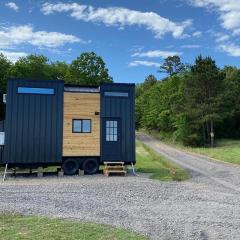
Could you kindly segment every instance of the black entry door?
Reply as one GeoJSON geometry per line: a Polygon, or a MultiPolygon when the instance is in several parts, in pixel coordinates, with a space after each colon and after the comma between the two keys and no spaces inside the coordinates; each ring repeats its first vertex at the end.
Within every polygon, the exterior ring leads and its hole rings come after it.
{"type": "Polygon", "coordinates": [[[102,134],[103,132],[102,141],[102,157],[103,161],[121,161],[121,119],[117,118],[103,118],[102,121],[102,130],[103,128],[102,134]]]}

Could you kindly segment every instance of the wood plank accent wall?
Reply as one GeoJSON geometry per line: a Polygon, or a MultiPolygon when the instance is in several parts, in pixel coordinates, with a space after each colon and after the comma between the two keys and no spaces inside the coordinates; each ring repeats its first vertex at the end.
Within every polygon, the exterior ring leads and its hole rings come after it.
{"type": "Polygon", "coordinates": [[[80,93],[64,92],[64,120],[63,143],[63,156],[100,156],[100,115],[95,115],[95,112],[100,112],[100,93],[80,93]],[[72,133],[72,119],[91,119],[92,127],[91,133],[72,133]]]}

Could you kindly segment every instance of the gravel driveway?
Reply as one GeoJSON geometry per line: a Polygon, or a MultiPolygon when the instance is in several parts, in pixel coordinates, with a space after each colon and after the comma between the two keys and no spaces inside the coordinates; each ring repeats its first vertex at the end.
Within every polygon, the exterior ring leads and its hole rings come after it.
{"type": "Polygon", "coordinates": [[[34,214],[103,223],[134,230],[145,234],[152,239],[205,239],[225,239],[240,239],[240,195],[239,191],[240,175],[240,168],[211,161],[206,158],[193,156],[173,149],[145,135],[137,135],[140,139],[157,151],[164,154],[176,162],[180,161],[184,167],[191,170],[193,178],[185,182],[179,182],[167,183],[148,179],[144,177],[105,177],[101,175],[78,177],[66,177],[62,178],[52,177],[45,177],[41,179],[33,178],[12,178],[4,183],[0,183],[0,211],[13,211],[28,214],[34,214]]]}

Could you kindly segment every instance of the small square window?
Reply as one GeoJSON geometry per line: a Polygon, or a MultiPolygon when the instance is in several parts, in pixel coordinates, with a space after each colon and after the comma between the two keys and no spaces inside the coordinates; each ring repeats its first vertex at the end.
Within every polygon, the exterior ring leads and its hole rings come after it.
{"type": "Polygon", "coordinates": [[[72,132],[75,133],[91,133],[91,120],[89,119],[73,119],[72,122],[72,132]]]}

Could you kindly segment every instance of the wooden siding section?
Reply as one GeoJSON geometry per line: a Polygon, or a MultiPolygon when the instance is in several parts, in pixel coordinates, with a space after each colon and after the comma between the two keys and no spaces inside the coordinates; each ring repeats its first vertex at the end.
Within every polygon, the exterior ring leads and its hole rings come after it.
{"type": "Polygon", "coordinates": [[[100,112],[100,93],[80,93],[64,92],[64,120],[63,143],[63,156],[100,156],[100,115],[95,115],[95,112],[100,112]],[[91,133],[72,133],[72,119],[91,119],[91,133]]]}

